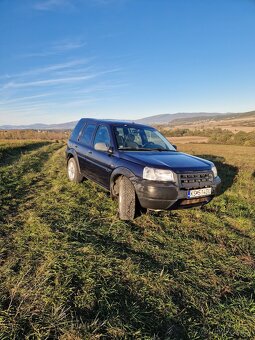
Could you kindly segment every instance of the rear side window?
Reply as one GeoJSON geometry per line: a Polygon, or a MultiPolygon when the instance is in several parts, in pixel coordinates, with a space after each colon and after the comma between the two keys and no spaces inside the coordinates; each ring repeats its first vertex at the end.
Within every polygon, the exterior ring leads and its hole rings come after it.
{"type": "Polygon", "coordinates": [[[90,145],[96,126],[95,124],[88,124],[85,128],[82,135],[80,139],[80,142],[85,145],[90,145]]]}
{"type": "Polygon", "coordinates": [[[70,138],[71,140],[75,140],[75,142],[78,138],[80,132],[84,125],[84,121],[82,120],[80,120],[76,125],[72,133],[70,138]]]}

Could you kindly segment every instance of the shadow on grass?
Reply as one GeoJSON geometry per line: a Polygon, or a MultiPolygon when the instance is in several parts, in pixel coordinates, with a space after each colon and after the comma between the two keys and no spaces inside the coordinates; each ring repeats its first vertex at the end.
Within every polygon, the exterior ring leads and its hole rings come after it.
{"type": "Polygon", "coordinates": [[[14,147],[10,146],[10,147],[3,150],[1,151],[0,149],[0,167],[2,166],[6,166],[11,165],[19,160],[24,153],[36,150],[43,146],[50,144],[52,142],[45,141],[41,141],[43,142],[37,142],[25,145],[16,146],[14,147]]]}
{"type": "MultiPolygon", "coordinates": [[[[120,325],[128,325],[128,329],[130,333],[140,330],[144,336],[157,339],[187,339],[186,330],[182,319],[175,316],[176,310],[181,310],[186,309],[186,315],[198,321],[200,316],[199,311],[185,305],[181,289],[173,286],[169,287],[169,295],[164,297],[161,295],[156,298],[148,285],[145,295],[136,288],[140,285],[143,292],[146,284],[139,283],[135,284],[134,278],[128,276],[123,276],[122,271],[117,270],[114,275],[106,276],[96,288],[96,295],[98,303],[89,311],[83,308],[79,309],[72,303],[73,296],[69,302],[76,313],[76,316],[85,323],[88,322],[88,315],[93,319],[97,318],[103,326],[106,320],[117,320],[120,325]],[[163,301],[166,299],[168,303],[166,308],[162,310],[159,303],[155,303],[155,298],[163,301]]],[[[104,235],[97,231],[96,225],[91,225],[92,229],[84,231],[84,235],[70,235],[69,242],[78,241],[79,243],[92,244],[99,254],[103,255],[109,260],[108,264],[115,263],[116,259],[121,260],[126,260],[130,259],[132,263],[139,266],[139,272],[146,277],[149,273],[153,273],[158,276],[163,271],[177,280],[178,272],[186,270],[185,263],[177,259],[171,261],[162,259],[162,262],[152,255],[142,250],[133,249],[131,245],[125,242],[118,241],[110,235],[104,235]]],[[[83,282],[75,279],[76,290],[81,289],[83,282]]],[[[100,327],[100,331],[106,336],[109,325],[100,327]]],[[[136,227],[136,223],[128,222],[129,227],[136,227]]]]}
{"type": "MultiPolygon", "coordinates": [[[[187,339],[186,330],[182,323],[182,321],[175,317],[176,308],[182,310],[185,306],[182,297],[182,293],[179,289],[172,287],[169,288],[169,296],[154,296],[151,288],[144,283],[135,283],[134,278],[123,275],[122,271],[116,268],[114,275],[107,275],[103,277],[98,281],[94,291],[97,302],[88,310],[86,305],[78,307],[73,303],[75,294],[84,287],[84,282],[74,275],[72,286],[76,286],[76,288],[67,304],[67,308],[71,308],[75,313],[76,317],[85,324],[96,319],[100,325],[99,333],[104,337],[111,338],[108,333],[111,323],[117,328],[125,326],[131,339],[131,334],[135,333],[139,330],[143,335],[153,339],[187,339]],[[162,310],[160,303],[155,301],[155,299],[162,302],[162,299],[169,301],[166,307],[162,310]],[[141,291],[138,290],[140,285],[141,291]]],[[[101,235],[95,233],[95,235],[91,235],[89,240],[97,250],[108,258],[108,265],[111,266],[111,261],[116,262],[116,259],[126,259],[130,258],[132,262],[143,266],[145,274],[151,271],[159,274],[162,270],[162,265],[151,256],[142,252],[134,250],[126,244],[114,241],[112,238],[101,235]],[[113,259],[112,249],[114,252],[114,261],[113,259]]],[[[192,317],[196,318],[199,314],[191,312],[192,317]]],[[[125,337],[119,337],[124,339],[125,337]]]]}
{"type": "Polygon", "coordinates": [[[220,177],[222,182],[221,185],[221,189],[220,194],[224,193],[226,190],[232,186],[238,173],[238,168],[232,165],[228,164],[225,163],[225,158],[220,156],[217,156],[205,154],[203,155],[197,155],[195,156],[200,157],[213,162],[217,168],[219,177],[220,177]]]}
{"type": "MultiPolygon", "coordinates": [[[[113,287],[114,289],[110,289],[110,293],[105,301],[100,306],[98,311],[94,315],[102,318],[102,322],[107,317],[109,322],[117,320],[120,325],[126,325],[130,335],[122,338],[131,338],[135,339],[134,333],[136,333],[138,329],[143,335],[137,338],[164,339],[187,339],[186,329],[182,323],[174,316],[175,312],[175,308],[170,299],[168,305],[163,312],[152,299],[142,297],[142,294],[131,289],[130,290],[129,282],[123,278],[119,278],[119,280],[111,279],[106,281],[106,287],[113,287]],[[109,309],[109,304],[108,300],[114,308],[109,309]],[[169,306],[172,304],[172,308],[169,306]]],[[[108,324],[105,328],[104,326],[99,330],[104,332],[109,336],[108,330],[109,326],[108,324]]],[[[98,298],[103,294],[98,291],[98,298]]]]}

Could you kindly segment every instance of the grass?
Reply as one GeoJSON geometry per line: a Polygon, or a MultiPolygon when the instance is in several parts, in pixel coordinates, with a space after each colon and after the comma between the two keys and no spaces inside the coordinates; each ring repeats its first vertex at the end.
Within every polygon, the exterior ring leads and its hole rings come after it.
{"type": "Polygon", "coordinates": [[[255,172],[255,148],[217,145],[181,145],[182,150],[198,155],[204,155],[216,163],[223,181],[223,193],[204,208],[181,211],[148,213],[129,223],[118,220],[117,207],[105,191],[90,181],[77,185],[68,182],[65,172],[64,145],[60,142],[30,148],[23,154],[8,153],[0,169],[1,192],[0,233],[0,339],[46,338],[75,339],[237,339],[255,339],[254,271],[255,267],[255,172]]]}
{"type": "Polygon", "coordinates": [[[49,144],[49,142],[47,141],[36,141],[28,140],[24,142],[25,141],[11,141],[11,142],[3,140],[2,142],[0,139],[0,166],[5,165],[11,164],[12,162],[16,162],[19,157],[24,153],[40,148],[41,146],[49,144]]]}

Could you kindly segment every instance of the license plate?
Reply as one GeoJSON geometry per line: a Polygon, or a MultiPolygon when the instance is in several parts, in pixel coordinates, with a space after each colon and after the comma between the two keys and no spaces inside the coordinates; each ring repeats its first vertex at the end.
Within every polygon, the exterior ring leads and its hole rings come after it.
{"type": "Polygon", "coordinates": [[[203,189],[199,189],[189,190],[188,193],[188,198],[193,198],[198,197],[211,195],[212,191],[212,188],[201,188],[203,189]]]}

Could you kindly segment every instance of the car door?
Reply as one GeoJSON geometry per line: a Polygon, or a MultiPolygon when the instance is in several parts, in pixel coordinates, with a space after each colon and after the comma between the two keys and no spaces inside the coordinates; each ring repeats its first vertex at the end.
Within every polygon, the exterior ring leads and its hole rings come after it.
{"type": "Polygon", "coordinates": [[[88,157],[92,149],[92,142],[94,134],[96,130],[96,124],[92,123],[87,123],[83,129],[83,130],[79,136],[76,145],[76,151],[78,158],[81,173],[86,177],[92,178],[93,168],[91,162],[88,157]]]}
{"type": "Polygon", "coordinates": [[[99,125],[95,134],[93,144],[93,148],[88,156],[89,159],[92,164],[93,174],[93,179],[108,189],[110,184],[110,177],[112,172],[114,168],[114,159],[115,157],[112,152],[109,151],[113,145],[110,131],[107,125],[99,125]],[[94,146],[98,143],[103,144],[104,142],[107,146],[108,150],[96,150],[94,146]]]}

